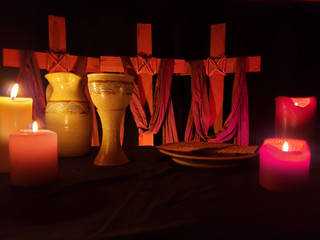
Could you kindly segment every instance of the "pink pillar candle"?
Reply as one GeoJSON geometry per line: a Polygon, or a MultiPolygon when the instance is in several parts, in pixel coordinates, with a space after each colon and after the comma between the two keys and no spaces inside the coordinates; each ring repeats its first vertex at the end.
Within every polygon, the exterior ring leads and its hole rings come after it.
{"type": "Polygon", "coordinates": [[[57,139],[57,135],[55,132],[47,130],[41,130],[34,132],[28,129],[29,130],[21,130],[10,135],[9,140],[10,168],[11,166],[10,179],[11,184],[17,186],[30,186],[41,185],[55,180],[58,176],[58,160],[57,139]]]}
{"type": "Polygon", "coordinates": [[[305,140],[284,138],[267,138],[264,142],[259,151],[260,156],[259,179],[260,186],[271,191],[282,192],[294,191],[300,189],[308,183],[309,179],[309,174],[311,153],[308,145],[305,140]]]}
{"type": "Polygon", "coordinates": [[[284,97],[282,96],[275,99],[276,104],[275,123],[275,137],[282,137],[295,138],[308,139],[314,137],[316,112],[317,101],[316,97],[298,98],[284,97]]]}

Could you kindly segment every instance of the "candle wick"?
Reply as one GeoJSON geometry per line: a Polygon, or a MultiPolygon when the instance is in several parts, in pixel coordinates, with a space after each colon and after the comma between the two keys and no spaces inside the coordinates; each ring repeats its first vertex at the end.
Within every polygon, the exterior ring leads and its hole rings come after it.
{"type": "Polygon", "coordinates": [[[16,98],[17,97],[11,96],[11,100],[15,100],[16,98]]]}

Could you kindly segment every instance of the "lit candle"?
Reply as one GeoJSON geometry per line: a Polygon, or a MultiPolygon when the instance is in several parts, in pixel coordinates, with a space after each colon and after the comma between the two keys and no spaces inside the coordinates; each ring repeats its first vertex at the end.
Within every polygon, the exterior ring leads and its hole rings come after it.
{"type": "Polygon", "coordinates": [[[11,93],[11,97],[0,97],[0,172],[10,172],[9,161],[9,151],[8,147],[9,141],[9,135],[14,132],[24,128],[28,128],[30,123],[32,122],[32,108],[33,98],[17,98],[18,86],[17,83],[12,89],[11,93]]]}
{"type": "Polygon", "coordinates": [[[300,98],[280,97],[275,98],[276,104],[275,130],[275,137],[283,137],[294,138],[309,139],[314,137],[315,130],[315,126],[316,110],[317,101],[316,97],[300,98]]]}
{"type": "Polygon", "coordinates": [[[57,135],[55,132],[48,130],[37,130],[37,124],[35,123],[32,130],[28,129],[21,130],[10,135],[9,140],[10,165],[11,169],[10,174],[10,181],[12,185],[19,186],[32,186],[45,184],[55,180],[58,176],[58,164],[57,135]]]}
{"type": "Polygon", "coordinates": [[[309,174],[311,153],[308,145],[305,140],[284,138],[267,138],[264,142],[259,151],[260,157],[259,178],[260,186],[271,191],[282,192],[292,191],[300,189],[308,183],[309,179],[309,174]]]}

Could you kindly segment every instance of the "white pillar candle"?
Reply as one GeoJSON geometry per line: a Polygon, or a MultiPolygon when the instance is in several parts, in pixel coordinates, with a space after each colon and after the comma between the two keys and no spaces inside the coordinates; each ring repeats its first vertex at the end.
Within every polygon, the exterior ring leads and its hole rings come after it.
{"type": "Polygon", "coordinates": [[[29,128],[29,126],[32,122],[32,108],[33,98],[17,98],[18,85],[15,85],[11,92],[11,97],[0,97],[0,159],[0,172],[6,173],[10,171],[9,158],[9,135],[12,133],[24,128],[24,129],[29,128]]]}

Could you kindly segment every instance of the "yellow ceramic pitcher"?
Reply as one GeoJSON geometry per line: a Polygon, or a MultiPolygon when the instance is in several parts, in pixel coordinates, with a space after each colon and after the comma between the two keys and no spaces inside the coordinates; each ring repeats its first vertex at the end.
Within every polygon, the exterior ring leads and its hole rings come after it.
{"type": "Polygon", "coordinates": [[[89,103],[84,93],[83,85],[81,83],[81,77],[75,74],[66,72],[57,72],[55,73],[50,73],[45,75],[46,78],[50,83],[49,87],[46,92],[47,104],[45,115],[46,127],[51,130],[56,132],[58,136],[58,152],[59,156],[64,157],[78,156],[86,154],[89,152],[91,143],[92,119],[92,114],[89,103]],[[50,91],[50,85],[52,85],[52,92],[50,91]]]}

